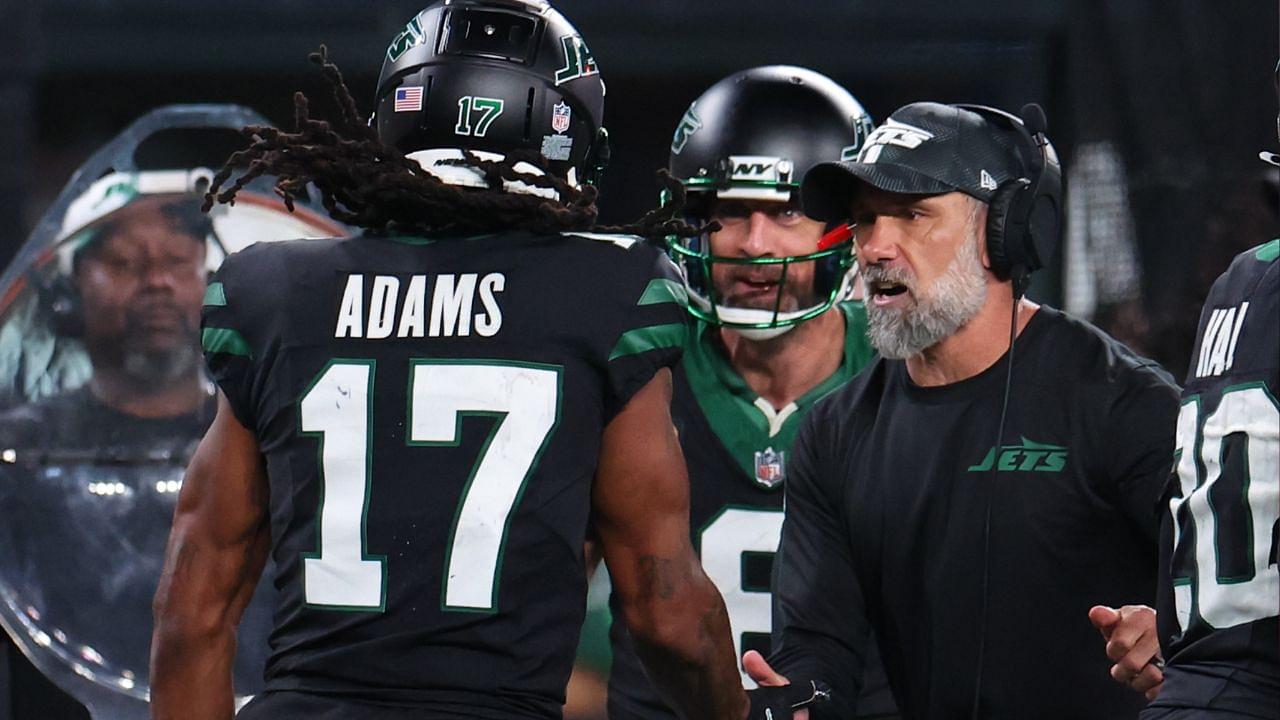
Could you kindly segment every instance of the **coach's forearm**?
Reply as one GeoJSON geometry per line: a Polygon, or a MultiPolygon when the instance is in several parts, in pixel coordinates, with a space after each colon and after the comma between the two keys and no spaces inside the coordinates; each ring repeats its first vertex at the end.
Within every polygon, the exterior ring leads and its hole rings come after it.
{"type": "Polygon", "coordinates": [[[697,564],[652,557],[643,559],[646,568],[643,594],[623,604],[624,616],[646,670],[661,694],[688,720],[722,720],[746,717],[748,704],[734,651],[728,616],[721,596],[697,564]]]}

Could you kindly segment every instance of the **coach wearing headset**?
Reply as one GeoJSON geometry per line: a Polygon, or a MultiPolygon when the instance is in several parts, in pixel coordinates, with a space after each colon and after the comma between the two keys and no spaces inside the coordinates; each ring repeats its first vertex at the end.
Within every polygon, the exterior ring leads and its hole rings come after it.
{"type": "Polygon", "coordinates": [[[1154,596],[1158,520],[1154,510],[1172,458],[1171,429],[1178,412],[1178,388],[1168,374],[1087,323],[1021,297],[1028,274],[1050,257],[1059,232],[1060,169],[1037,107],[1022,120],[989,108],[917,103],[902,107],[871,135],[856,161],[820,164],[805,177],[802,190],[806,214],[830,222],[852,217],[869,321],[869,338],[882,357],[812,410],[797,440],[786,496],[787,513],[775,569],[775,650],[768,663],[752,654],[746,666],[761,683],[816,680],[832,686],[832,702],[812,709],[815,718],[843,716],[856,692],[868,627],[875,627],[889,680],[905,719],[1091,720],[1136,717],[1143,699],[1112,681],[1086,614],[1093,604],[1148,603],[1154,596]]]}

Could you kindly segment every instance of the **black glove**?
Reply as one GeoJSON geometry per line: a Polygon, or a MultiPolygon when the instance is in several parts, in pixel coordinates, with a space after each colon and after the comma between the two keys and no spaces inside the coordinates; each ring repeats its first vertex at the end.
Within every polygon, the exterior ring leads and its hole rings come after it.
{"type": "Polygon", "coordinates": [[[759,687],[747,692],[750,704],[749,720],[792,720],[794,710],[829,701],[831,696],[831,690],[826,684],[816,681],[801,681],[778,687],[759,687]]]}

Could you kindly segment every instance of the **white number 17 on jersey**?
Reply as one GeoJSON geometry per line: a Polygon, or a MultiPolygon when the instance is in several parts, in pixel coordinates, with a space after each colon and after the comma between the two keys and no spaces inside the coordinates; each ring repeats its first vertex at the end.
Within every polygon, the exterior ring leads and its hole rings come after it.
{"type": "MultiPolygon", "coordinates": [[[[463,490],[446,554],[443,600],[444,609],[490,612],[496,608],[497,583],[509,521],[527,480],[559,418],[560,369],[554,366],[482,361],[415,360],[410,362],[407,445],[458,446],[462,415],[495,415],[496,424],[463,490]]],[[[365,535],[371,487],[373,373],[374,360],[334,360],[313,382],[300,403],[302,435],[319,435],[321,448],[322,499],[320,503],[318,552],[304,557],[303,582],[307,604],[337,609],[382,610],[386,601],[386,557],[368,555],[365,535]]]]}

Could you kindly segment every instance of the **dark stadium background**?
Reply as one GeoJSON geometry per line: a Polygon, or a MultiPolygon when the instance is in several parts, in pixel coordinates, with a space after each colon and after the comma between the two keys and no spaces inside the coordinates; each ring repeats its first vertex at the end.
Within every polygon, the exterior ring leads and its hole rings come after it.
{"type": "MultiPolygon", "coordinates": [[[[614,141],[613,163],[603,185],[603,221],[629,220],[651,206],[656,196],[653,170],[664,163],[672,130],[689,101],[719,76],[768,62],[802,64],[826,73],[849,87],[878,121],[900,104],[923,99],[991,104],[1013,110],[1031,100],[1045,106],[1056,145],[1071,176],[1073,248],[1037,280],[1034,297],[1081,311],[1179,376],[1184,374],[1199,304],[1233,254],[1277,235],[1277,177],[1255,158],[1259,149],[1278,149],[1273,74],[1277,53],[1277,0],[790,0],[561,0],[555,4],[577,24],[593,51],[608,86],[606,118],[614,141]]],[[[254,107],[282,126],[291,122],[291,92],[302,89],[315,99],[318,113],[333,107],[306,53],[325,41],[366,113],[387,41],[422,4],[422,0],[304,0],[175,2],[171,0],[0,0],[0,263],[7,263],[70,174],[93,150],[146,110],[175,102],[235,102],[254,107]]],[[[0,672],[0,718],[4,718],[7,672],[0,672]]]]}

